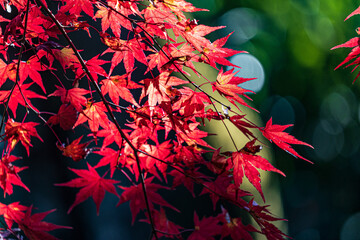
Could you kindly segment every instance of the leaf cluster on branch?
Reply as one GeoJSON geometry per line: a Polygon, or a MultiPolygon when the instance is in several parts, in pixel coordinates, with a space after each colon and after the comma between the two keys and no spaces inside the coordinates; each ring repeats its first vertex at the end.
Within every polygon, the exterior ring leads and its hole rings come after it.
{"type": "MultiPolygon", "coordinates": [[[[282,239],[288,237],[274,225],[274,221],[283,220],[272,215],[267,205],[262,206],[255,202],[252,193],[242,190],[242,183],[246,177],[264,199],[259,170],[270,171],[285,175],[259,154],[263,144],[257,137],[261,135],[296,157],[306,160],[291,147],[292,143],[312,147],[283,131],[292,125],[278,125],[269,120],[265,127],[257,126],[240,110],[246,108],[255,109],[248,104],[250,90],[243,89],[240,84],[253,79],[239,77],[232,64],[227,58],[243,52],[224,47],[230,35],[211,42],[204,36],[223,27],[209,27],[187,18],[185,12],[204,11],[183,0],[62,0],[56,1],[34,0],[1,0],[0,5],[4,10],[16,12],[11,20],[0,16],[0,21],[5,24],[0,37],[0,102],[3,115],[1,123],[1,138],[4,144],[0,165],[0,185],[6,197],[13,194],[14,185],[30,190],[21,179],[21,172],[27,168],[15,162],[21,157],[14,155],[14,149],[22,145],[29,156],[34,138],[42,139],[36,129],[46,126],[57,139],[56,145],[63,155],[76,162],[87,161],[87,169],[69,169],[78,176],[69,182],[55,184],[79,189],[68,212],[90,197],[95,201],[97,214],[107,191],[120,198],[117,206],[129,202],[133,223],[143,212],[145,217],[142,221],[150,223],[152,239],[166,238],[213,239],[217,237],[237,239],[252,239],[252,233],[262,234],[269,239],[282,239]],[[176,206],[165,200],[158,190],[175,190],[180,186],[185,186],[195,199],[194,184],[202,189],[200,195],[207,195],[217,210],[211,216],[199,216],[195,209],[193,229],[186,229],[176,223],[176,219],[167,219],[168,211],[179,211],[176,206]],[[198,128],[210,121],[216,121],[223,126],[234,124],[248,141],[244,146],[239,146],[228,130],[228,135],[236,150],[228,152],[213,148],[203,139],[210,134],[198,128]],[[68,33],[84,32],[89,39],[99,39],[106,50],[89,59],[82,57],[87,50],[75,45],[68,33]],[[189,78],[190,72],[202,76],[195,66],[200,63],[218,70],[218,75],[206,82],[224,98],[220,99],[202,89],[203,85],[189,78]],[[243,219],[231,216],[223,205],[224,201],[246,211],[253,220],[253,225],[244,223],[243,219]],[[57,98],[62,103],[50,112],[44,112],[37,99],[57,98]],[[59,130],[70,131],[87,130],[88,134],[67,142],[58,135],[59,130]],[[93,154],[101,156],[96,165],[89,160],[93,154]],[[119,181],[118,175],[123,175],[129,182],[119,181]],[[44,72],[53,77],[44,79],[44,72]],[[121,75],[115,74],[121,69],[125,71],[121,75]],[[223,106],[224,113],[219,111],[218,106],[223,106]],[[233,106],[228,106],[224,99],[228,100],[233,106]],[[99,174],[100,169],[105,171],[104,175],[99,174]]],[[[56,239],[47,232],[64,227],[42,221],[44,217],[52,211],[32,214],[33,207],[14,202],[9,204],[0,204],[0,214],[3,218],[1,235],[9,234],[19,239],[24,235],[30,239],[56,239]]]]}

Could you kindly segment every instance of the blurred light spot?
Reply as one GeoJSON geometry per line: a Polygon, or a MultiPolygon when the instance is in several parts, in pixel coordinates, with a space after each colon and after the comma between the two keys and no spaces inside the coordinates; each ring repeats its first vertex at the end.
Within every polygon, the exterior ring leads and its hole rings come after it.
{"type": "Polygon", "coordinates": [[[265,79],[265,75],[264,70],[261,63],[260,62],[257,58],[249,54],[239,54],[230,58],[230,62],[242,68],[235,68],[235,70],[240,72],[235,76],[237,76],[247,78],[256,78],[256,79],[240,84],[239,86],[246,89],[251,90],[255,92],[259,92],[262,88],[264,84],[265,79]]]}
{"type": "Polygon", "coordinates": [[[292,0],[291,2],[295,8],[296,7],[299,10],[304,13],[310,13],[315,14],[319,12],[320,5],[320,1],[318,0],[292,0]]]}
{"type": "Polygon", "coordinates": [[[322,119],[316,126],[313,135],[313,145],[315,149],[316,156],[320,159],[324,161],[329,161],[335,158],[340,152],[344,144],[344,135],[342,126],[338,122],[334,121],[328,121],[328,119],[322,119]]]}
{"type": "Polygon", "coordinates": [[[332,118],[337,121],[341,123],[344,127],[345,126],[350,122],[351,118],[350,107],[347,101],[343,96],[338,93],[335,92],[326,97],[321,106],[320,111],[321,116],[325,118],[332,118]]]}
{"type": "Polygon", "coordinates": [[[298,234],[295,238],[297,240],[320,240],[320,234],[318,230],[316,229],[311,229],[313,228],[304,230],[298,234]]]}
{"type": "Polygon", "coordinates": [[[269,115],[273,117],[273,121],[277,124],[293,124],[295,121],[295,113],[294,109],[290,103],[286,98],[280,97],[274,104],[269,115]]]}
{"type": "Polygon", "coordinates": [[[334,41],[335,35],[335,33],[333,25],[328,17],[319,15],[318,14],[308,18],[309,20],[307,21],[305,29],[308,35],[310,40],[320,48],[327,50],[332,47],[335,43],[334,41]]]}
{"type": "MultiPolygon", "coordinates": [[[[344,133],[345,137],[345,141],[341,154],[341,156],[346,157],[350,157],[354,155],[358,152],[360,144],[360,137],[359,139],[360,133],[360,129],[358,124],[356,124],[353,122],[354,123],[347,127],[346,126],[344,133]]],[[[359,163],[360,165],[360,161],[358,161],[359,163]]]]}
{"type": "Polygon", "coordinates": [[[299,63],[304,66],[314,68],[321,68],[324,62],[322,58],[324,57],[321,51],[309,38],[305,31],[297,31],[297,32],[291,35],[289,35],[289,38],[290,48],[294,56],[299,63]]]}
{"type": "Polygon", "coordinates": [[[343,128],[342,127],[338,122],[331,119],[321,119],[320,122],[323,129],[328,133],[334,135],[341,134],[343,132],[343,128]]]}
{"type": "Polygon", "coordinates": [[[251,9],[245,8],[237,8],[231,10],[227,12],[222,16],[221,16],[219,21],[221,25],[227,26],[226,30],[229,32],[234,32],[231,38],[229,38],[228,43],[237,45],[246,42],[255,36],[258,32],[261,25],[261,21],[258,15],[258,13],[251,9]]]}
{"type": "Polygon", "coordinates": [[[360,213],[357,213],[348,218],[342,227],[340,237],[341,240],[360,240],[360,213]]]}

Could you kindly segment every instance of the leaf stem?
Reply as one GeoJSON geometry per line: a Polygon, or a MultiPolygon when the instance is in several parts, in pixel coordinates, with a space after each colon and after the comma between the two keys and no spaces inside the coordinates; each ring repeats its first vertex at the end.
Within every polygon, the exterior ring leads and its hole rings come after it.
{"type": "Polygon", "coordinates": [[[70,38],[62,26],[57,20],[50,10],[40,1],[42,0],[36,0],[37,3],[42,6],[44,10],[49,16],[55,24],[67,41],[74,52],[75,55],[79,61],[82,67],[82,69],[85,73],[97,92],[105,106],[107,110],[111,120],[115,125],[121,136],[127,143],[134,152],[135,157],[140,177],[140,181],[141,183],[146,205],[147,210],[149,217],[150,222],[154,236],[158,240],[157,232],[156,231],[151,212],[149,201],[147,194],[146,189],[144,178],[141,170],[140,161],[138,154],[138,149],[134,146],[130,140],[125,134],[121,128],[114,115],[110,106],[101,91],[99,86],[91,74],[89,70],[79,52],[70,38]]]}

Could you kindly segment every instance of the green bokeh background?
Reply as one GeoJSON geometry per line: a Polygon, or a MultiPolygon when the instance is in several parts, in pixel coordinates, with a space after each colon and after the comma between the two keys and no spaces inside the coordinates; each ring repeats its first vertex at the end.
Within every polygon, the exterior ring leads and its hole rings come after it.
{"type": "Polygon", "coordinates": [[[274,164],[288,176],[280,179],[280,190],[284,214],[288,221],[288,234],[296,239],[360,239],[360,210],[359,203],[360,197],[358,185],[360,178],[360,163],[359,82],[351,83],[358,72],[351,73],[351,69],[334,69],[348,54],[348,49],[329,50],[334,46],[356,36],[355,30],[360,24],[360,16],[356,16],[344,22],[345,18],[359,6],[359,1],[345,0],[274,0],[270,1],[250,0],[245,1],[217,0],[193,0],[192,2],[196,7],[209,9],[211,11],[192,14],[202,24],[213,26],[226,25],[227,28],[211,34],[210,39],[222,37],[233,31],[241,31],[247,40],[236,37],[236,32],[232,35],[226,47],[248,51],[262,63],[265,73],[265,85],[253,98],[253,106],[260,110],[264,123],[272,116],[275,124],[296,124],[291,130],[292,135],[313,145],[314,150],[303,147],[295,147],[299,152],[314,163],[314,166],[277,149],[273,151],[274,164]]]}

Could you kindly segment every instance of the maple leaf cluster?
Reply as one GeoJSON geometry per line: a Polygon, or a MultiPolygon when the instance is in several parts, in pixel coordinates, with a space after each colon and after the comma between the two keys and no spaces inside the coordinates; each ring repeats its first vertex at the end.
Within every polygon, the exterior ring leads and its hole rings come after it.
{"type": "MultiPolygon", "coordinates": [[[[335,70],[341,67],[347,68],[353,66],[352,72],[353,72],[357,69],[360,64],[360,37],[354,37],[344,43],[338,45],[333,47],[331,50],[337,49],[340,48],[352,48],[350,53],[347,56],[335,69],[335,70]]],[[[359,7],[346,17],[344,21],[348,20],[350,18],[355,15],[359,15],[360,13],[360,5],[359,7]]],[[[360,74],[360,71],[356,76],[353,82],[353,83],[359,78],[360,74]]],[[[357,35],[360,35],[360,29],[359,26],[356,30],[357,35]]]]}
{"type": "MultiPolygon", "coordinates": [[[[50,3],[58,6],[50,8],[45,0],[9,0],[0,2],[2,8],[16,13],[12,20],[0,16],[0,22],[5,24],[0,36],[0,103],[4,113],[0,129],[4,128],[1,136],[4,146],[0,164],[0,185],[5,195],[12,195],[14,185],[30,190],[22,181],[20,175],[28,167],[12,165],[21,157],[14,155],[14,149],[22,145],[29,155],[35,141],[42,140],[37,131],[40,125],[47,125],[58,140],[55,144],[64,156],[76,162],[87,162],[87,169],[70,169],[78,177],[55,185],[80,189],[68,211],[69,215],[74,207],[91,197],[95,203],[98,215],[106,191],[119,198],[117,206],[129,202],[133,223],[140,218],[151,225],[153,238],[215,239],[215,237],[238,239],[252,239],[253,233],[263,234],[269,239],[282,239],[288,237],[271,222],[282,220],[273,216],[266,206],[256,204],[252,193],[242,190],[244,178],[248,179],[265,201],[261,186],[260,170],[274,172],[285,175],[260,154],[263,143],[258,139],[261,135],[296,157],[306,160],[292,148],[291,144],[310,145],[295,138],[283,130],[292,125],[274,125],[271,118],[263,128],[251,122],[240,109],[246,107],[256,111],[248,102],[250,90],[243,89],[240,84],[253,79],[239,77],[232,64],[227,58],[243,52],[224,47],[230,35],[211,42],[204,36],[223,27],[209,27],[187,18],[185,12],[204,11],[183,0],[106,0],[62,0],[50,3]],[[201,195],[207,195],[214,205],[214,212],[212,216],[199,217],[195,209],[192,229],[186,229],[167,217],[168,211],[180,211],[162,197],[161,191],[176,189],[180,186],[185,186],[195,198],[201,195]],[[234,152],[224,152],[211,146],[203,139],[210,134],[198,128],[210,121],[216,121],[220,124],[234,124],[249,141],[239,149],[234,143],[234,152]],[[219,71],[218,76],[207,81],[224,99],[216,99],[188,77],[191,71],[200,76],[195,64],[204,64],[219,71]],[[82,53],[88,49],[78,49],[68,34],[84,31],[89,39],[100,39],[105,51],[89,59],[84,59],[82,53]],[[222,206],[222,201],[235,205],[248,213],[256,224],[245,224],[241,218],[234,217],[222,206]],[[69,141],[58,136],[59,131],[75,132],[81,128],[89,133],[69,141]],[[57,98],[59,104],[50,113],[41,109],[38,99],[48,100],[57,98]],[[93,155],[101,156],[96,165],[90,160],[93,155]],[[235,112],[223,102],[225,98],[235,107],[235,112]],[[129,182],[119,182],[118,175],[124,175],[129,182]],[[215,102],[225,108],[224,114],[218,111],[215,102]],[[195,184],[203,189],[199,195],[194,192],[195,184]],[[52,78],[43,78],[45,72],[51,74],[52,78]],[[33,116],[39,120],[34,123],[33,116]]],[[[60,228],[68,228],[41,221],[50,211],[31,215],[32,206],[23,206],[18,201],[7,205],[0,203],[0,213],[6,224],[6,231],[15,232],[12,225],[16,224],[28,239],[56,239],[46,232],[60,228]]]]}

